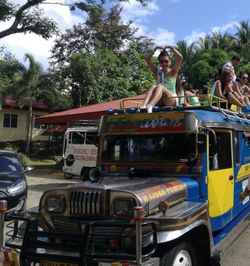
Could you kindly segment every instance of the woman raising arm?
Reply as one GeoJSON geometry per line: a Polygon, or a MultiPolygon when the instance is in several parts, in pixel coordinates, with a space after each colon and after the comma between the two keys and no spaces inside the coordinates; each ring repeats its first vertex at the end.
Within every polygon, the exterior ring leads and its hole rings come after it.
{"type": "Polygon", "coordinates": [[[154,76],[157,82],[157,84],[152,85],[147,92],[143,104],[140,108],[147,108],[150,113],[153,106],[158,105],[163,106],[161,105],[166,105],[175,106],[178,104],[178,100],[176,92],[176,80],[183,58],[179,51],[175,47],[169,46],[163,47],[157,47],[147,56],[146,60],[147,64],[154,76]],[[162,68],[163,76],[162,80],[157,79],[159,75],[158,71],[158,67],[154,64],[153,64],[151,60],[153,55],[157,49],[161,49],[158,59],[159,64],[162,68]],[[171,65],[169,55],[166,49],[170,49],[174,53],[175,57],[175,62],[174,67],[170,68],[171,65]]]}

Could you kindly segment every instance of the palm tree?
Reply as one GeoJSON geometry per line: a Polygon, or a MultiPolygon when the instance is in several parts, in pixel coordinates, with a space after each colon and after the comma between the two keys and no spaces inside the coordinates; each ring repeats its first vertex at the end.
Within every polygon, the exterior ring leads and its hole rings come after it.
{"type": "Polygon", "coordinates": [[[219,48],[225,51],[231,51],[233,46],[236,44],[236,41],[234,37],[226,32],[223,34],[220,32],[213,32],[211,38],[211,42],[212,48],[219,48]]]}
{"type": "Polygon", "coordinates": [[[212,49],[212,39],[210,35],[208,34],[203,37],[200,37],[196,43],[196,47],[199,52],[202,52],[207,51],[211,49],[212,49]]]}
{"type": "Polygon", "coordinates": [[[194,63],[195,57],[195,52],[194,47],[195,43],[192,43],[189,47],[185,40],[184,40],[177,42],[177,47],[181,54],[182,54],[183,58],[183,60],[181,69],[181,73],[185,78],[190,77],[190,66],[194,63]]]}
{"type": "Polygon", "coordinates": [[[26,149],[26,153],[30,153],[30,144],[32,137],[32,129],[33,107],[33,102],[36,97],[38,94],[38,88],[39,80],[42,75],[43,71],[41,64],[35,61],[34,57],[30,53],[26,53],[25,56],[25,61],[27,61],[28,59],[29,65],[27,69],[24,65],[24,68],[22,72],[17,74],[15,78],[14,86],[12,88],[10,95],[12,95],[17,100],[20,105],[22,105],[24,98],[29,99],[29,109],[28,122],[26,149]]]}
{"type": "Polygon", "coordinates": [[[235,26],[237,30],[237,31],[235,34],[237,42],[237,46],[239,47],[239,52],[241,56],[241,58],[242,56],[247,63],[250,59],[249,47],[250,43],[250,28],[249,21],[242,21],[239,23],[240,24],[235,26]]]}

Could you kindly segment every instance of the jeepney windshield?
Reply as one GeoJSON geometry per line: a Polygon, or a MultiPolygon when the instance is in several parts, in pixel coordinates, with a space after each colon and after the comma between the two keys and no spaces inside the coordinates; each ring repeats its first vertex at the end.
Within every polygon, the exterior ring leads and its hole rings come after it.
{"type": "Polygon", "coordinates": [[[133,162],[186,162],[192,156],[196,154],[196,134],[178,133],[174,134],[144,135],[113,135],[105,136],[103,140],[103,145],[101,157],[102,161],[133,162]]]}

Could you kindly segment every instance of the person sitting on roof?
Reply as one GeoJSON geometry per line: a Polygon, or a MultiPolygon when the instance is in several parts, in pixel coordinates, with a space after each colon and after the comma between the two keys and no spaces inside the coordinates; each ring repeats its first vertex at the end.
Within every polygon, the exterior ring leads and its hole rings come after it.
{"type": "Polygon", "coordinates": [[[191,106],[200,106],[200,102],[198,97],[196,93],[196,90],[193,89],[191,84],[187,83],[188,82],[183,82],[182,85],[185,95],[186,99],[187,99],[186,103],[191,106]]]}
{"type": "Polygon", "coordinates": [[[248,80],[248,74],[243,72],[241,74],[240,72],[239,79],[238,78],[237,83],[242,94],[248,97],[249,101],[250,99],[250,88],[247,84],[248,80]]]}
{"type": "Polygon", "coordinates": [[[219,97],[226,100],[231,104],[235,104],[237,106],[242,108],[243,107],[249,105],[249,101],[247,101],[246,97],[242,97],[239,92],[239,89],[236,82],[233,81],[233,74],[231,70],[226,68],[222,71],[222,72],[218,80],[216,81],[215,82],[213,86],[214,90],[214,94],[219,97]]]}
{"type": "Polygon", "coordinates": [[[236,81],[236,75],[235,70],[237,66],[240,62],[240,58],[236,55],[232,56],[231,60],[225,63],[222,67],[222,71],[226,69],[229,69],[232,73],[233,77],[233,81],[236,81]]]}
{"type": "Polygon", "coordinates": [[[163,105],[174,106],[178,105],[178,102],[176,90],[176,80],[182,61],[183,57],[178,50],[174,47],[170,46],[164,47],[157,47],[146,57],[146,61],[157,82],[157,84],[152,85],[147,92],[143,103],[140,109],[147,108],[149,113],[152,111],[152,107],[156,105],[163,105]],[[158,57],[159,67],[152,63],[152,57],[157,49],[160,49],[161,51],[158,57]],[[175,57],[175,62],[174,66],[170,69],[170,59],[169,54],[165,49],[170,49],[174,53],[175,57]]]}

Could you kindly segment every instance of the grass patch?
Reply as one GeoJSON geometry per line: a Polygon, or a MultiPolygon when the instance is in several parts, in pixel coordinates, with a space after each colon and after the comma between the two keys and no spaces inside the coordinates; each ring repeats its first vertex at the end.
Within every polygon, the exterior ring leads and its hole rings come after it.
{"type": "Polygon", "coordinates": [[[27,165],[34,166],[49,166],[56,165],[56,161],[55,160],[45,159],[38,159],[28,158],[25,160],[25,164],[27,165]]]}

